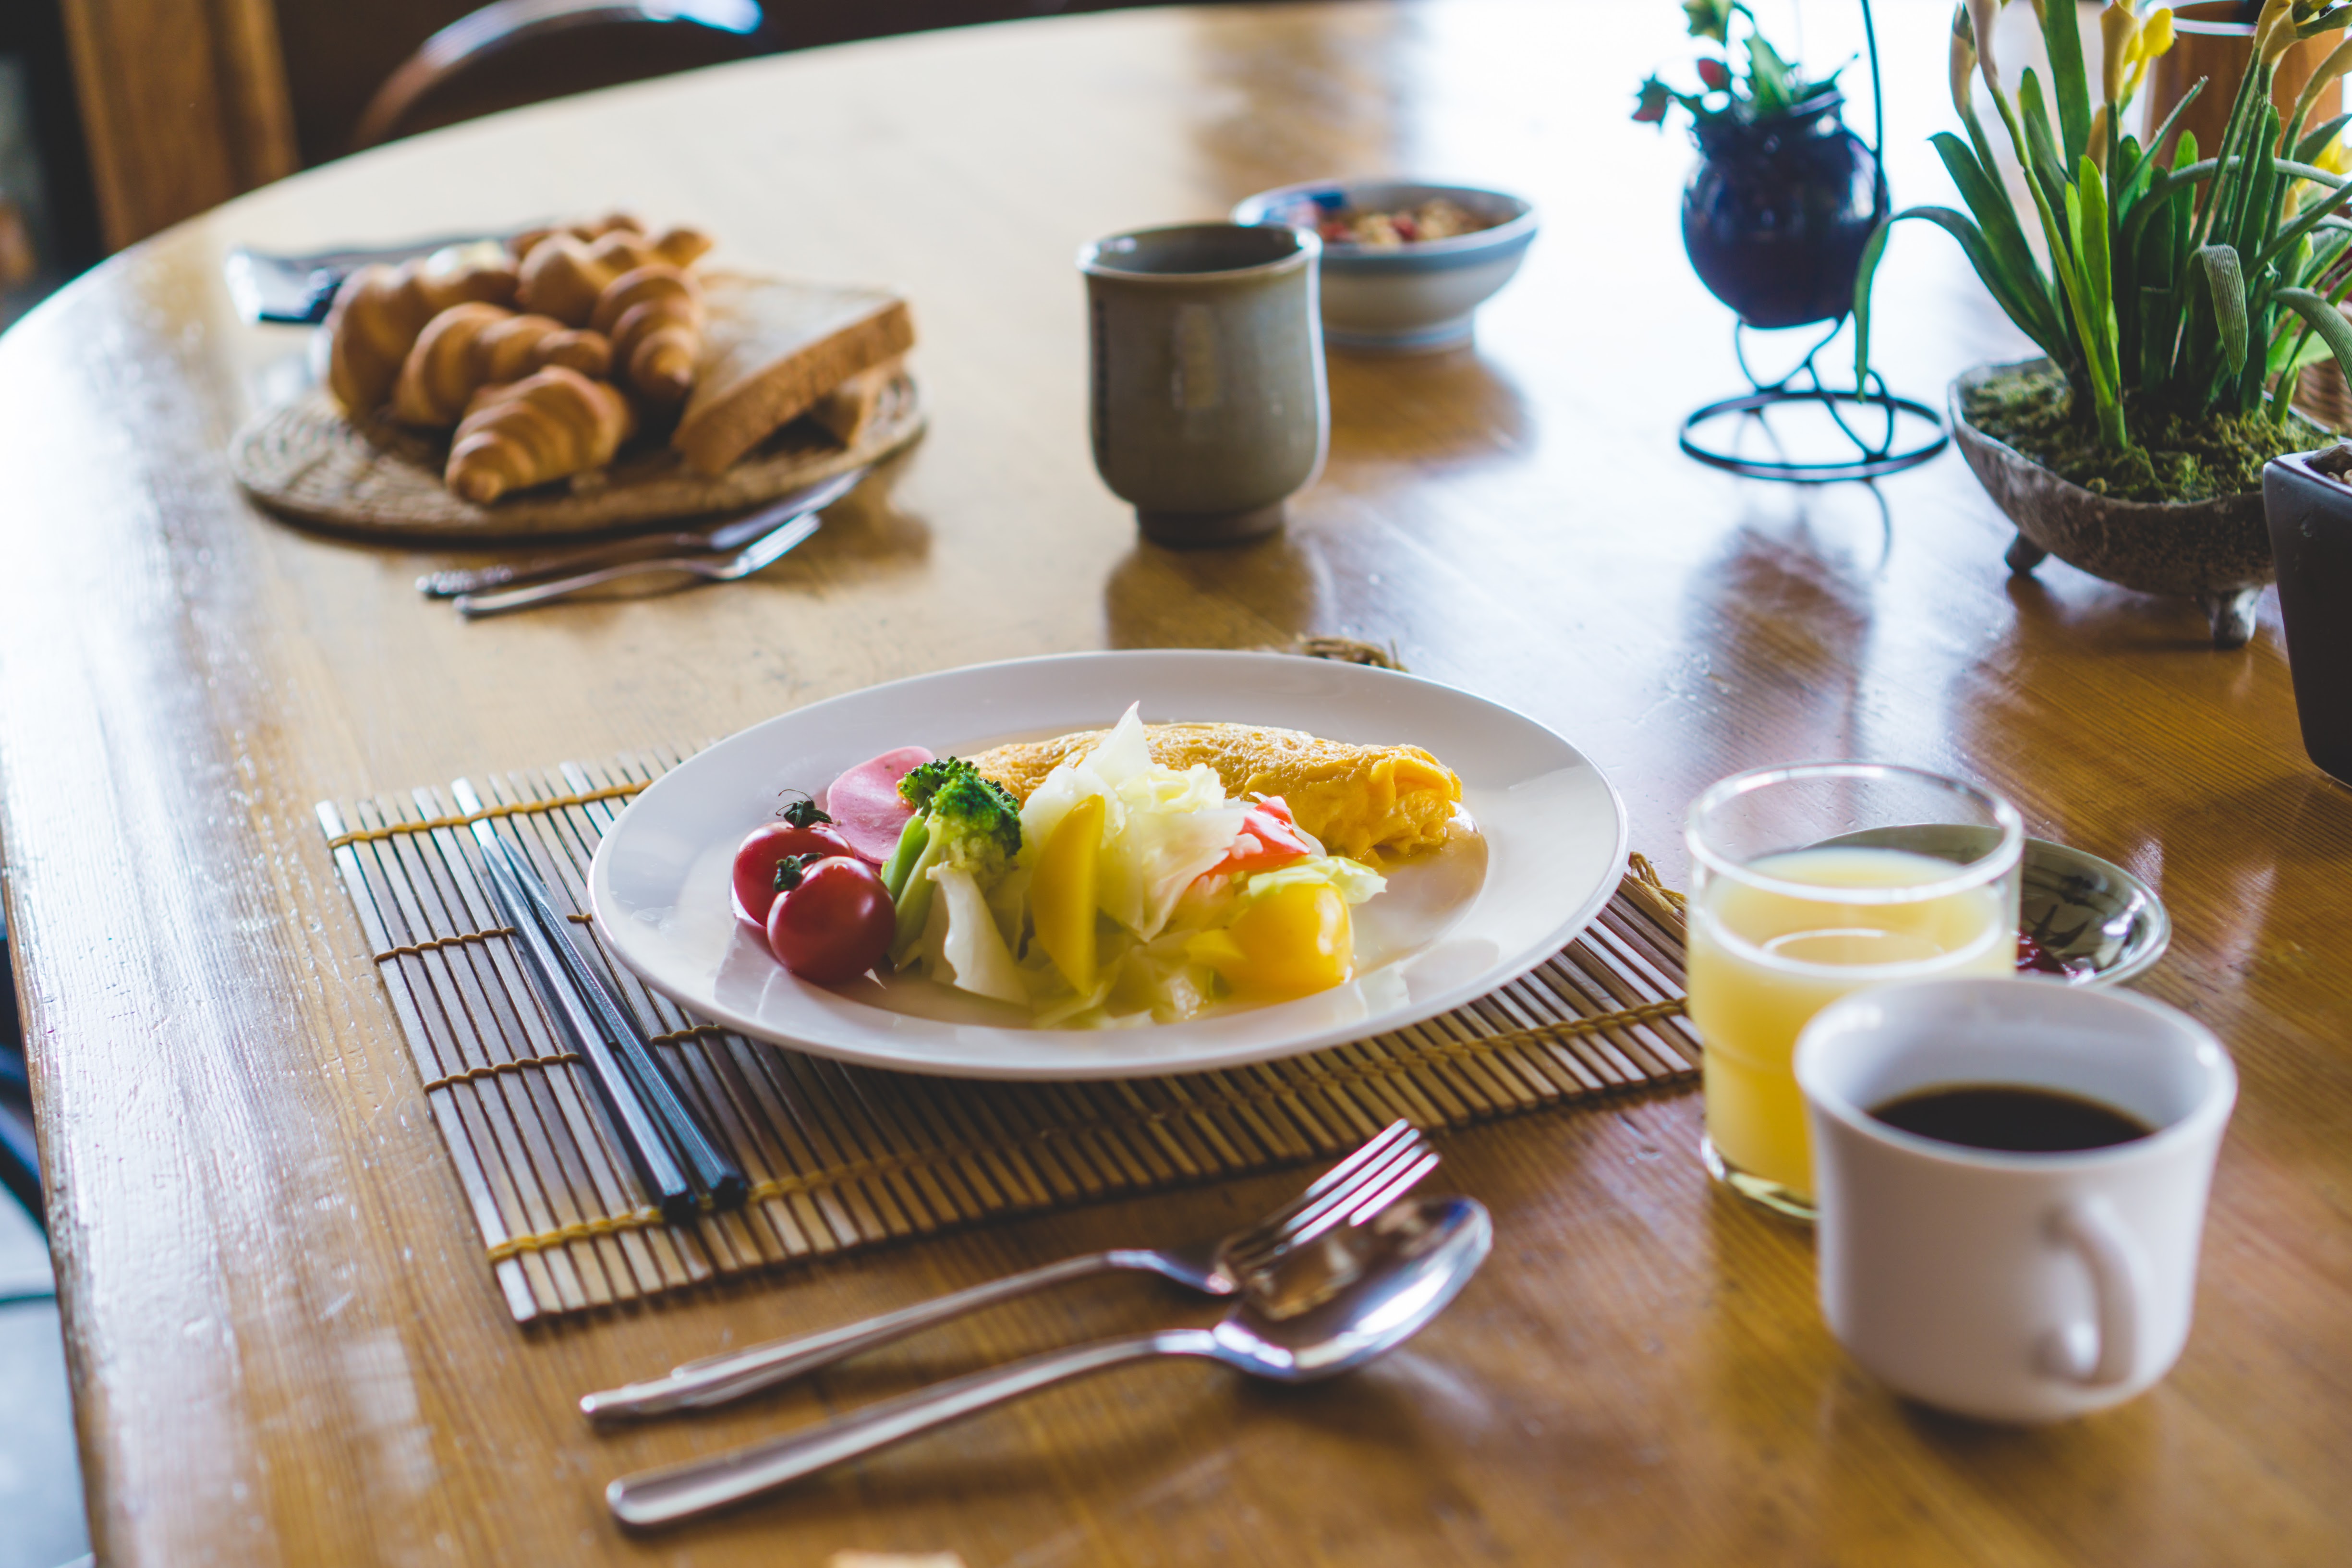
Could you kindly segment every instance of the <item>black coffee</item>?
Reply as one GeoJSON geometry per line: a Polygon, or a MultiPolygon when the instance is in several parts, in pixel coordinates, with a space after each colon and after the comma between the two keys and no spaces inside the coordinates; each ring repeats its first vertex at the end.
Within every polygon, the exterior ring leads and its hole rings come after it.
{"type": "Polygon", "coordinates": [[[2059,1090],[2014,1085],[1945,1085],[1916,1090],[1871,1109],[1870,1114],[1886,1124],[1916,1135],[1963,1146],[2005,1152],[2055,1152],[2101,1148],[2148,1136],[2156,1130],[2129,1114],[2100,1101],[2059,1090]]]}

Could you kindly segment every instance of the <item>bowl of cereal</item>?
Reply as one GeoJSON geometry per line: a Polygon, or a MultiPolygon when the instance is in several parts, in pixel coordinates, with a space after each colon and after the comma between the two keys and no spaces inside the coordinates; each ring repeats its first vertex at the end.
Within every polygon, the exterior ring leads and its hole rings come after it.
{"type": "Polygon", "coordinates": [[[1344,349],[1392,353],[1436,352],[1469,342],[1475,309],[1513,277],[1538,229],[1533,204],[1505,193],[1471,186],[1391,180],[1326,180],[1282,186],[1249,196],[1232,210],[1234,223],[1311,228],[1324,240],[1320,273],[1321,316],[1327,342],[1344,349]]]}

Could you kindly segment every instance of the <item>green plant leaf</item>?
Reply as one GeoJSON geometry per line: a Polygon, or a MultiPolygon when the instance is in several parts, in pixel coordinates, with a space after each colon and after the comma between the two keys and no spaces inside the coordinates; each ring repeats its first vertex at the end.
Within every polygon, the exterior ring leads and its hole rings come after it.
{"type": "Polygon", "coordinates": [[[2111,252],[2111,232],[2105,192],[2096,163],[2087,152],[2080,160],[2077,183],[2079,211],[2078,242],[2081,271],[2086,290],[2085,347],[2101,366],[2105,385],[2118,392],[2121,384],[2117,321],[2113,306],[2114,275],[2111,252]]]}
{"type": "Polygon", "coordinates": [[[2069,356],[2064,333],[2056,331],[2042,299],[2019,289],[2003,270],[1982,230],[1966,215],[1942,206],[1919,206],[1896,213],[1874,230],[1864,247],[1858,270],[1853,298],[1857,386],[1867,373],[1871,323],[1871,297],[1874,276],[1893,226],[1901,221],[1918,220],[1933,223],[1952,236],[2004,313],[2054,362],[2063,365],[2069,356]]]}
{"type": "MultiPolygon", "coordinates": [[[[2031,313],[2042,322],[2042,331],[2019,321],[2038,341],[2061,334],[2051,301],[2051,287],[2032,252],[2007,191],[1987,172],[1968,145],[1948,132],[1930,138],[1979,227],[2004,283],[2021,300],[2030,302],[2031,313]]],[[[2004,303],[2004,309],[2015,319],[2020,313],[2004,303]]]]}
{"type": "Polygon", "coordinates": [[[2200,79],[2179,100],[2147,142],[2151,163],[2161,154],[2166,141],[2188,107],[2200,95],[2207,83],[2206,79],[2200,79]]]}
{"type": "Polygon", "coordinates": [[[2069,183],[2065,173],[2070,162],[2062,162],[2043,106],[2040,85],[2030,68],[2022,75],[2017,97],[2027,143],[2027,168],[2041,188],[2054,216],[2063,206],[2063,192],[2069,183]]]}
{"type": "Polygon", "coordinates": [[[2209,245],[2200,248],[2195,258],[2207,280],[2227,363],[2232,375],[2242,372],[2246,363],[2249,345],[2249,327],[2244,282],[2237,252],[2227,245],[2209,245]]]}
{"type": "Polygon", "coordinates": [[[2316,159],[2347,124],[2352,122],[2352,113],[2346,113],[2336,117],[2313,131],[2297,142],[2294,150],[2294,161],[2308,163],[2316,159]]]}
{"type": "Polygon", "coordinates": [[[1759,115],[1786,109],[1790,102],[1791,72],[1788,64],[1760,34],[1751,33],[1747,41],[1750,93],[1759,115]]]}
{"type": "Polygon", "coordinates": [[[2138,300],[2140,321],[2139,349],[2139,386],[2143,401],[2155,398],[2164,384],[2169,367],[2170,355],[2179,323],[2169,308],[2169,289],[2149,285],[2141,289],[2138,300]]]}
{"type": "Polygon", "coordinates": [[[2042,6],[2044,37],[2051,64],[2051,85],[2058,114],[2064,152],[2063,167],[2074,167],[2087,149],[2092,115],[2076,9],[2072,4],[2046,4],[2042,6]]]}
{"type": "Polygon", "coordinates": [[[2256,269],[2270,266],[2305,237],[2340,214],[2352,200],[2352,182],[2321,170],[2283,162],[2277,167],[2301,180],[2317,176],[2315,183],[2335,186],[2325,199],[2306,205],[2294,221],[2287,225],[2261,254],[2256,269]]]}
{"type": "Polygon", "coordinates": [[[2279,303],[2298,312],[2326,343],[2348,379],[2352,381],[2352,326],[2334,304],[2311,290],[2296,288],[2279,289],[2274,297],[2279,303]]]}

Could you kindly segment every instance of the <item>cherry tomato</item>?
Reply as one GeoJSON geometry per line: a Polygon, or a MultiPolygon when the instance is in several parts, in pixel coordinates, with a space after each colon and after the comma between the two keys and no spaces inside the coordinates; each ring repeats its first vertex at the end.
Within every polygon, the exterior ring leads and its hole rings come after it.
{"type": "Polygon", "coordinates": [[[793,857],[812,854],[828,856],[855,854],[846,840],[830,826],[818,824],[803,826],[780,821],[764,825],[750,834],[739,847],[733,863],[732,884],[734,905],[738,918],[763,929],[776,896],[775,879],[777,865],[793,857]]]}
{"type": "Polygon", "coordinates": [[[897,924],[893,902],[875,868],[851,854],[836,854],[803,866],[795,862],[799,882],[774,897],[766,927],[771,952],[793,973],[815,983],[830,984],[849,980],[883,962],[897,924]]]}

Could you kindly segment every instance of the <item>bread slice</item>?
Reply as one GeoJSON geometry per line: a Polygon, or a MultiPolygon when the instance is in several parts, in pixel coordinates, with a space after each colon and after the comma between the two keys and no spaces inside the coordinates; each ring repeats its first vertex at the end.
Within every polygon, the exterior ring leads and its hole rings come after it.
{"type": "Polygon", "coordinates": [[[847,380],[906,352],[915,340],[906,301],[884,290],[718,274],[704,277],[708,318],[694,386],[671,442],[690,466],[710,475],[720,474],[782,425],[803,414],[847,380]]]}
{"type": "Polygon", "coordinates": [[[903,372],[903,356],[896,356],[857,374],[824,395],[810,409],[808,415],[845,447],[856,447],[871,425],[880,417],[890,393],[903,372]]]}

